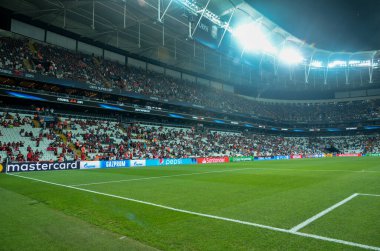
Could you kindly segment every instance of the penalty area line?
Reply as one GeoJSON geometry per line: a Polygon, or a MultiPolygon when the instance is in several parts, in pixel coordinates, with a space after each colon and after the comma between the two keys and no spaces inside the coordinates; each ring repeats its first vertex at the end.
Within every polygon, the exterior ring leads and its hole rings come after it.
{"type": "Polygon", "coordinates": [[[370,194],[364,193],[360,193],[357,195],[363,196],[367,196],[380,197],[380,194],[370,194]]]}
{"type": "Polygon", "coordinates": [[[167,206],[145,201],[135,199],[101,192],[96,191],[57,183],[24,176],[20,176],[15,174],[8,174],[7,175],[30,180],[36,181],[47,184],[68,188],[81,191],[95,194],[110,197],[138,203],[152,206],[169,210],[188,214],[197,216],[219,220],[252,226],[264,229],[296,235],[335,243],[362,248],[364,249],[380,251],[380,247],[372,246],[343,240],[326,237],[310,234],[299,232],[294,232],[289,230],[265,225],[256,223],[250,222],[229,218],[213,215],[196,212],[167,206]]]}
{"type": "Polygon", "coordinates": [[[314,221],[322,217],[328,213],[332,211],[342,205],[346,203],[359,195],[358,193],[354,193],[354,194],[339,202],[330,207],[315,215],[301,223],[294,227],[290,229],[290,232],[296,232],[308,225],[314,221]]]}

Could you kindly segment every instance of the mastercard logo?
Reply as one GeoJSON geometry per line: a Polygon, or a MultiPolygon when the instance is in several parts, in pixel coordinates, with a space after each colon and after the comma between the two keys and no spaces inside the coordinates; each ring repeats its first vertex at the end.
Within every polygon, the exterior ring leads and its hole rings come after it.
{"type": "Polygon", "coordinates": [[[4,165],[0,164],[0,174],[3,170],[3,166],[4,165]]]}

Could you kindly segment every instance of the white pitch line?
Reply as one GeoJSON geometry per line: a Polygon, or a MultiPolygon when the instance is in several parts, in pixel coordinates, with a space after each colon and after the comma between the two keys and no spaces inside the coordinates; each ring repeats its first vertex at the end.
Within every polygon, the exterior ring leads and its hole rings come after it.
{"type": "Polygon", "coordinates": [[[281,232],[304,237],[336,243],[351,246],[357,247],[369,250],[373,250],[380,251],[380,247],[373,246],[342,240],[310,234],[298,232],[293,232],[289,230],[270,226],[265,225],[256,223],[250,222],[229,218],[212,215],[171,207],[150,202],[135,199],[96,191],[62,184],[51,182],[29,177],[24,176],[20,176],[13,174],[8,174],[8,175],[31,180],[53,185],[72,189],[91,193],[110,197],[124,200],[138,203],[152,206],[169,210],[198,216],[208,218],[230,222],[246,225],[257,227],[274,231],[281,232]]]}
{"type": "Polygon", "coordinates": [[[218,173],[231,172],[235,171],[248,170],[252,168],[242,168],[240,169],[234,169],[224,170],[214,171],[202,172],[192,173],[182,174],[172,175],[158,176],[142,178],[128,179],[119,180],[109,181],[99,182],[71,185],[76,187],[81,186],[95,185],[102,184],[114,183],[125,182],[133,181],[146,180],[154,179],[167,178],[173,177],[188,176],[205,174],[218,173]]]}
{"type": "Polygon", "coordinates": [[[367,171],[363,170],[359,171],[351,170],[317,170],[313,169],[309,170],[305,169],[301,169],[277,168],[242,168],[238,169],[234,169],[226,170],[215,171],[203,172],[184,174],[173,175],[159,176],[142,178],[128,179],[116,180],[100,182],[88,183],[70,185],[73,186],[85,186],[102,184],[115,183],[134,181],[145,180],[155,179],[166,178],[174,177],[187,176],[198,175],[216,173],[232,172],[236,171],[249,170],[260,170],[281,171],[294,171],[315,172],[350,172],[361,173],[366,172],[371,173],[375,172],[376,173],[380,173],[380,171],[367,171]]]}
{"type": "Polygon", "coordinates": [[[357,195],[364,196],[371,196],[380,197],[380,194],[372,194],[360,193],[357,195]]]}
{"type": "Polygon", "coordinates": [[[355,193],[345,199],[337,203],[321,212],[308,219],[294,227],[290,229],[290,232],[296,232],[308,225],[312,222],[316,220],[330,212],[340,206],[346,203],[359,195],[358,193],[355,193]]]}

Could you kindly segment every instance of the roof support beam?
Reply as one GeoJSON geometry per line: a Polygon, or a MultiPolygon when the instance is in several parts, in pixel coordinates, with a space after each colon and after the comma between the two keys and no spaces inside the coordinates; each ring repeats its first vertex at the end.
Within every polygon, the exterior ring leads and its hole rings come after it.
{"type": "Polygon", "coordinates": [[[141,26],[139,21],[138,26],[138,48],[141,48],[141,26]]]}
{"type": "Polygon", "coordinates": [[[91,26],[94,31],[95,27],[95,0],[93,0],[92,5],[92,26],[91,26]]]}
{"type": "Polygon", "coordinates": [[[225,25],[223,33],[221,38],[218,44],[218,48],[219,48],[223,40],[227,30],[229,28],[230,24],[231,21],[234,14],[236,10],[236,8],[234,8],[230,16],[227,24],[225,25]]]}
{"type": "Polygon", "coordinates": [[[125,0],[124,5],[123,20],[123,28],[126,29],[126,13],[127,9],[126,2],[125,0]]]}
{"type": "Polygon", "coordinates": [[[162,46],[165,46],[165,27],[163,23],[162,28],[162,46]]]}
{"type": "Polygon", "coordinates": [[[309,60],[308,64],[305,64],[305,83],[308,84],[309,82],[309,77],[311,68],[311,64],[313,60],[314,55],[316,52],[316,50],[314,50],[310,58],[310,62],[309,60]]]}
{"type": "Polygon", "coordinates": [[[376,51],[372,53],[374,54],[372,54],[369,68],[369,83],[372,84],[373,82],[373,78],[374,62],[374,58],[377,52],[376,51]]]}
{"type": "Polygon", "coordinates": [[[162,23],[163,23],[163,20],[167,12],[173,1],[174,0],[170,0],[170,1],[164,11],[162,15],[161,15],[160,11],[161,13],[161,6],[160,2],[164,0],[158,0],[158,21],[162,23]]]}
{"type": "Polygon", "coordinates": [[[66,26],[66,8],[64,8],[63,15],[63,27],[65,30],[66,26]]]}
{"type": "Polygon", "coordinates": [[[202,11],[202,13],[198,21],[191,34],[189,35],[191,35],[190,38],[193,38],[193,36],[195,33],[204,15],[211,0],[208,0],[208,1],[205,7],[202,11]]]}

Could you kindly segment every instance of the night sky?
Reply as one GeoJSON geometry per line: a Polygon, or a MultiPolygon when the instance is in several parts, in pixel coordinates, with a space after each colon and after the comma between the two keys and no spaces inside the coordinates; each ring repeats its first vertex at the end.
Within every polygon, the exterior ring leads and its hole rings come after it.
{"type": "Polygon", "coordinates": [[[246,2],[251,4],[255,9],[287,31],[310,44],[314,44],[317,48],[335,51],[349,51],[374,50],[380,50],[380,0],[246,0],[246,2]]]}

